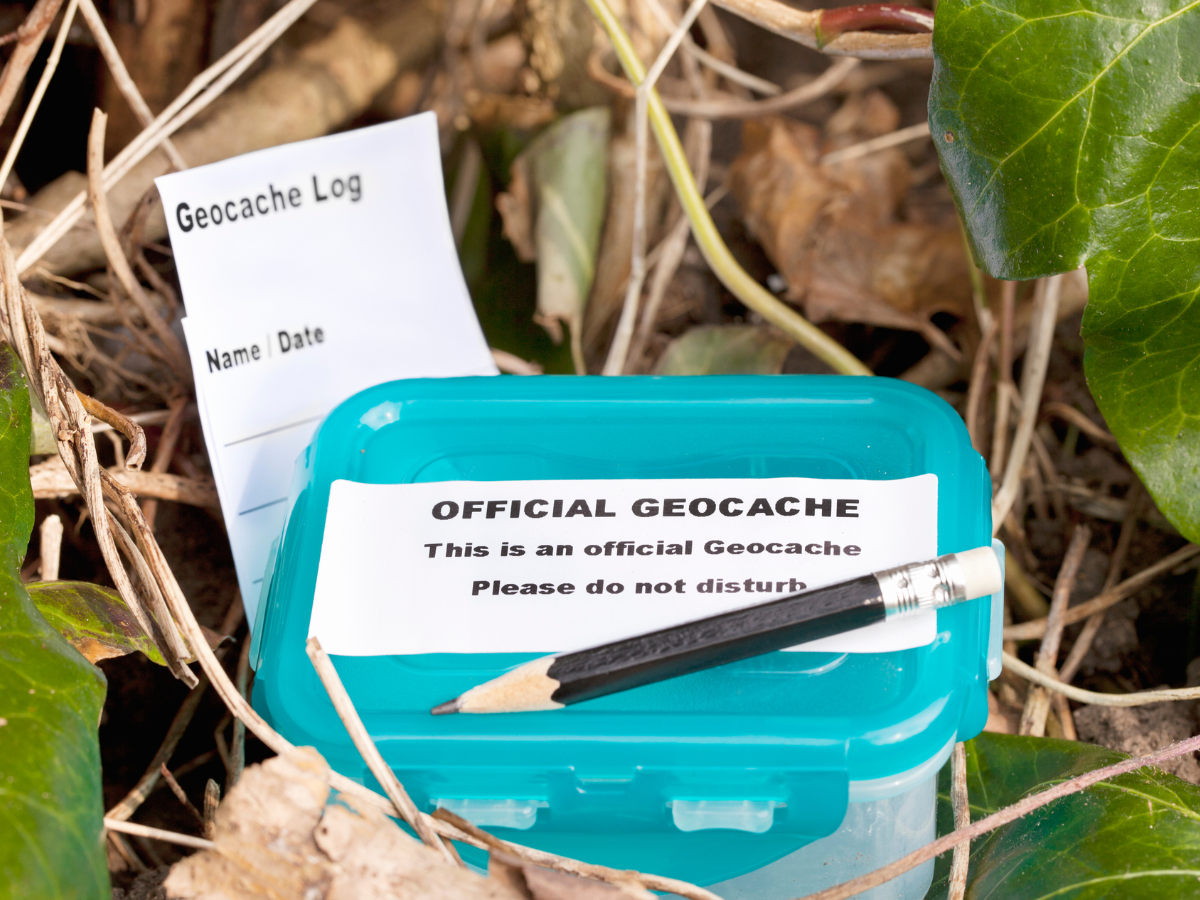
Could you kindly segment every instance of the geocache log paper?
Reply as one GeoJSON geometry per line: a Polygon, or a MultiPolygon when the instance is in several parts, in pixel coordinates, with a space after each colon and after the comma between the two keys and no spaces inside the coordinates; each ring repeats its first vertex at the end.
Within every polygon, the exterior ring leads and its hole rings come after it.
{"type": "Polygon", "coordinates": [[[446,208],[435,115],[427,113],[394,122],[257,152],[158,178],[187,315],[183,323],[193,370],[198,406],[248,619],[253,624],[269,550],[280,532],[295,459],[305,448],[322,418],[344,399],[372,385],[402,378],[497,374],[462,277],[446,208]]]}

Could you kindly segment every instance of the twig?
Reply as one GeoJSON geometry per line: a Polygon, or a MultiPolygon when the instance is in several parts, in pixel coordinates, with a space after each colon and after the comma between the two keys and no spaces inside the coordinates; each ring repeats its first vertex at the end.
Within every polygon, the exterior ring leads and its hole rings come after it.
{"type": "Polygon", "coordinates": [[[1011,408],[1011,397],[1016,393],[1012,378],[1013,356],[1013,339],[1015,315],[1016,282],[1004,281],[1001,290],[1001,324],[999,346],[998,373],[996,392],[996,405],[992,449],[989,459],[989,470],[994,481],[998,479],[1003,470],[1008,438],[1008,419],[1011,408]]]}
{"type": "Polygon", "coordinates": [[[194,715],[209,683],[207,677],[203,677],[187,696],[174,717],[163,740],[150,764],[141,778],[123,799],[106,813],[106,818],[121,821],[128,819],[140,806],[155,788],[161,776],[161,769],[171,758],[179,741],[194,715]]]}
{"type": "MultiPolygon", "coordinates": [[[[182,394],[172,402],[169,412],[169,417],[162,431],[150,471],[153,474],[165,474],[174,455],[175,447],[181,434],[185,416],[188,410],[188,397],[182,394]]],[[[148,497],[142,503],[143,515],[148,527],[153,530],[157,512],[158,498],[148,497]]]]}
{"type": "Polygon", "coordinates": [[[204,810],[202,821],[206,837],[212,840],[215,836],[215,818],[220,801],[220,788],[217,782],[210,778],[206,783],[204,798],[204,810]]]}
{"type": "MultiPolygon", "coordinates": [[[[736,297],[837,371],[846,374],[870,375],[871,371],[847,350],[807,320],[781,302],[753,279],[737,262],[722,239],[699,193],[675,128],[657,93],[651,90],[648,99],[650,121],[681,205],[689,219],[698,246],[715,274],[736,297]]],[[[605,0],[587,0],[589,6],[606,31],[630,80],[639,84],[644,75],[644,70],[628,36],[605,0]]]]}
{"type": "Polygon", "coordinates": [[[1111,433],[1099,426],[1083,413],[1077,409],[1065,403],[1057,401],[1051,401],[1044,404],[1042,408],[1043,415],[1057,417],[1075,426],[1080,431],[1096,442],[1112,448],[1118,446],[1116,439],[1111,433]]]}
{"type": "Polygon", "coordinates": [[[22,116],[16,132],[11,141],[3,161],[0,165],[0,186],[6,184],[34,117],[38,110],[50,82],[57,69],[64,45],[80,0],[70,0],[55,40],[40,78],[22,116]]]}
{"type": "MultiPolygon", "coordinates": [[[[660,97],[660,101],[668,112],[696,118],[723,119],[744,119],[779,114],[794,110],[830,93],[858,66],[858,59],[843,59],[835,62],[817,77],[787,92],[762,100],[746,100],[725,95],[710,99],[691,99],[676,97],[660,97]]],[[[599,54],[593,54],[588,65],[589,73],[594,79],[620,95],[631,98],[636,97],[636,88],[626,80],[608,73],[599,62],[599,54]]]]}
{"type": "MultiPolygon", "coordinates": [[[[194,78],[185,90],[155,118],[154,122],[130,142],[103,170],[103,187],[107,192],[166,139],[204,109],[230,85],[298,19],[314,4],[317,0],[291,0],[288,4],[223,57],[194,78]]],[[[30,268],[74,226],[86,211],[87,192],[80,192],[22,252],[16,263],[18,273],[30,268]]]]}
{"type": "Polygon", "coordinates": [[[103,148],[107,116],[97,108],[94,112],[88,140],[88,191],[97,230],[111,269],[125,293],[138,308],[147,324],[167,351],[168,362],[175,376],[186,385],[191,380],[190,366],[181,342],[156,310],[138,281],[123,251],[109,212],[103,186],[103,148]]]}
{"type": "Polygon", "coordinates": [[[105,816],[104,821],[104,827],[109,830],[158,840],[183,846],[207,850],[214,850],[217,846],[210,840],[112,818],[105,816]]]}
{"type": "Polygon", "coordinates": [[[1021,397],[1021,413],[1002,481],[993,501],[993,533],[997,531],[1012,507],[1016,497],[1039,407],[1052,345],[1063,275],[1055,275],[1041,281],[1036,297],[1030,335],[1022,372],[1021,397]]]}
{"type": "Polygon", "coordinates": [[[527,361],[511,353],[495,348],[490,348],[493,359],[500,371],[510,374],[526,376],[543,374],[542,366],[536,363],[527,361]]]}
{"type": "MultiPolygon", "coordinates": [[[[114,82],[143,127],[149,126],[153,120],[153,115],[129,73],[101,17],[92,0],[78,0],[80,10],[113,77],[114,82]]],[[[188,165],[170,139],[164,139],[161,146],[177,171],[187,169],[188,165]]]]}
{"type": "Polygon", "coordinates": [[[150,871],[149,867],[144,863],[121,834],[115,831],[109,830],[106,835],[108,841],[124,861],[138,873],[150,871]]]}
{"type": "Polygon", "coordinates": [[[62,0],[38,0],[18,29],[16,35],[16,44],[0,76],[0,123],[5,119],[17,95],[24,78],[37,55],[38,51],[62,4],[62,0]]]}
{"type": "MultiPolygon", "coordinates": [[[[219,509],[219,503],[214,483],[211,478],[198,479],[167,473],[156,473],[115,468],[111,471],[105,470],[116,482],[137,496],[148,497],[212,509],[219,509]]],[[[68,471],[55,457],[31,467],[30,471],[35,499],[65,498],[79,493],[79,488],[68,471]]]]}
{"type": "Polygon", "coordinates": [[[353,742],[374,776],[407,823],[414,829],[425,844],[439,851],[449,861],[453,862],[436,833],[431,829],[378,750],[366,729],[328,656],[321,647],[316,636],[307,639],[306,651],[337,712],[353,742]]]}
{"type": "Polygon", "coordinates": [[[175,795],[182,805],[193,815],[201,826],[206,824],[205,817],[191,802],[186,793],[167,767],[165,763],[160,765],[160,773],[170,789],[175,795]]]}
{"type": "MultiPolygon", "coordinates": [[[[1145,493],[1139,481],[1135,479],[1127,497],[1127,509],[1102,590],[1109,591],[1116,586],[1122,573],[1126,556],[1136,530],[1145,493]]],[[[1105,617],[1106,611],[1102,610],[1088,617],[1058,675],[1062,681],[1070,683],[1078,671],[1105,617]]]]}
{"type": "MultiPolygon", "coordinates": [[[[229,751],[229,766],[227,770],[226,792],[232,789],[240,779],[245,765],[245,725],[241,719],[235,717],[229,751]]],[[[247,697],[249,681],[249,653],[251,645],[250,634],[246,633],[237,664],[235,685],[243,698],[247,697]]]]}
{"type": "Polygon", "coordinates": [[[77,390],[76,395],[89,415],[100,420],[122,434],[129,441],[130,445],[123,468],[138,470],[144,461],[147,450],[145,435],[143,429],[134,421],[103,403],[77,390]]]}
{"type": "Polygon", "coordinates": [[[685,50],[702,64],[734,83],[766,96],[777,96],[784,92],[778,85],[747,72],[721,59],[698,46],[689,36],[684,43],[685,50]]]}
{"type": "MultiPolygon", "coordinates": [[[[1078,525],[1075,529],[1056,580],[1049,611],[1046,628],[1036,660],[1037,670],[1051,677],[1056,677],[1057,660],[1064,626],[1064,614],[1074,588],[1080,566],[1091,539],[1091,530],[1085,525],[1078,525]]],[[[1041,688],[1034,688],[1029,692],[1020,722],[1018,734],[1042,737],[1045,732],[1045,724],[1050,705],[1048,695],[1041,688]]]]}
{"type": "Polygon", "coordinates": [[[822,156],[819,161],[821,165],[830,165],[860,158],[882,150],[927,137],[930,133],[928,121],[924,121],[896,131],[840,149],[832,151],[822,156]]]}
{"type": "MultiPolygon", "coordinates": [[[[1188,544],[1112,588],[1083,603],[1068,608],[1064,614],[1064,625],[1071,625],[1087,618],[1094,613],[1105,610],[1132,595],[1162,574],[1191,559],[1200,552],[1200,545],[1188,544]]],[[[1046,619],[1039,618],[1016,625],[1006,626],[1003,635],[1005,640],[1026,640],[1040,638],[1046,631],[1046,619]]]]}
{"type": "Polygon", "coordinates": [[[1131,758],[1082,774],[1027,797],[1001,810],[938,839],[886,866],[847,882],[806,896],[801,900],[846,900],[873,887],[891,880],[923,863],[940,855],[965,840],[973,840],[1022,817],[1056,800],[1079,792],[1102,782],[1147,766],[1155,766],[1165,761],[1200,749],[1200,736],[1195,736],[1144,756],[1131,758]]]}
{"type": "Polygon", "coordinates": [[[42,581],[58,581],[60,564],[63,532],[63,526],[61,518],[57,515],[51,514],[44,519],[40,528],[39,550],[40,560],[40,577],[42,581]]]}
{"type": "Polygon", "coordinates": [[[979,431],[980,425],[980,409],[983,397],[987,391],[988,371],[992,344],[999,329],[999,323],[993,318],[984,331],[973,362],[966,402],[965,422],[972,445],[979,454],[983,452],[983,438],[979,431]]]}
{"type": "Polygon", "coordinates": [[[1127,693],[1098,693],[1064,683],[1055,677],[1041,672],[1008,653],[1003,653],[1003,666],[1033,684],[1061,694],[1071,700],[1090,705],[1113,707],[1132,707],[1167,701],[1192,700],[1200,698],[1200,687],[1161,689],[1127,693]]]}
{"type": "Polygon", "coordinates": [[[708,0],[693,0],[686,12],[665,43],[648,72],[639,82],[635,99],[635,137],[636,145],[635,200],[630,273],[622,309],[602,372],[605,376],[623,374],[637,319],[637,314],[646,272],[646,204],[649,128],[648,100],[659,78],[708,0]]]}
{"type": "MultiPolygon", "coordinates": [[[[768,30],[829,55],[853,56],[864,59],[895,59],[928,58],[932,56],[932,42],[929,34],[887,34],[862,30],[845,30],[846,23],[853,26],[858,23],[841,21],[836,31],[826,27],[822,36],[821,22],[830,11],[818,10],[811,12],[797,9],[776,0],[713,0],[717,5],[768,30]]],[[[893,10],[906,12],[913,16],[912,24],[924,31],[932,31],[932,15],[929,10],[916,10],[910,7],[892,7],[893,10]]],[[[879,5],[865,5],[849,8],[865,16],[879,5]]],[[[859,28],[874,27],[861,24],[859,28]]]]}
{"type": "MultiPolygon", "coordinates": [[[[963,742],[957,742],[952,751],[951,798],[955,829],[960,830],[970,826],[970,811],[967,780],[965,746],[963,742]]],[[[970,853],[970,840],[968,839],[954,846],[948,885],[947,900],[963,900],[966,888],[970,853]]]]}

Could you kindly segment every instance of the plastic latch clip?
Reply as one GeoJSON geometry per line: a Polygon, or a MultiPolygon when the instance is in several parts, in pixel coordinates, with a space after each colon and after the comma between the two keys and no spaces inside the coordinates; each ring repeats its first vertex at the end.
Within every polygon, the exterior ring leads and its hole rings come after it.
{"type": "Polygon", "coordinates": [[[775,809],[787,806],[783,802],[771,800],[672,800],[667,804],[671,807],[674,824],[680,830],[686,832],[713,829],[724,829],[758,833],[765,833],[772,827],[775,809]]]}
{"type": "Polygon", "coordinates": [[[433,800],[434,808],[444,808],[481,827],[498,827],[526,830],[535,825],[538,808],[546,808],[550,805],[545,800],[521,799],[442,798],[433,800]]]}

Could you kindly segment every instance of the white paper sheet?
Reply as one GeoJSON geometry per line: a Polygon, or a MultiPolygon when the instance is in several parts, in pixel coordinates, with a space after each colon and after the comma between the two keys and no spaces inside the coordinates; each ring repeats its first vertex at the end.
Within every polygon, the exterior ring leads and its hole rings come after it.
{"type": "Polygon", "coordinates": [[[462,277],[446,209],[435,116],[428,113],[395,122],[261,151],[156,179],[164,205],[188,318],[184,322],[202,422],[249,621],[253,623],[267,554],[280,529],[294,462],[325,415],[342,400],[374,384],[402,378],[497,374],[462,277]]]}
{"type": "MultiPolygon", "coordinates": [[[[433,653],[552,652],[579,649],[868,574],[886,568],[937,556],[937,479],[934,474],[887,481],[791,478],[452,482],[382,485],[335,481],[332,486],[309,631],[330,653],[354,656],[433,653]]],[[[790,649],[837,652],[882,652],[927,645],[936,638],[936,612],[926,611],[908,618],[869,626],[790,649]]]]}

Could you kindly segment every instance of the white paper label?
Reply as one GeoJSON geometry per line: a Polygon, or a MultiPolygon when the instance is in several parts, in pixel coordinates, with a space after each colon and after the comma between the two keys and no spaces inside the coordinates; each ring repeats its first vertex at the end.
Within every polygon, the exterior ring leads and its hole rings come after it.
{"type": "Polygon", "coordinates": [[[474,314],[458,262],[443,195],[436,118],[431,114],[262,151],[158,178],[188,314],[184,322],[203,427],[249,621],[253,623],[269,548],[280,532],[294,463],[324,416],[353,393],[379,383],[402,378],[494,374],[496,370],[474,314]]]}
{"type": "MultiPolygon", "coordinates": [[[[355,656],[434,653],[553,652],[579,649],[841,581],[937,555],[937,478],[933,474],[888,481],[791,478],[454,482],[383,485],[336,481],[332,484],[309,631],[332,654],[355,656]]],[[[882,652],[926,645],[936,638],[936,612],[871,626],[790,649],[811,651],[882,652]]]]}

